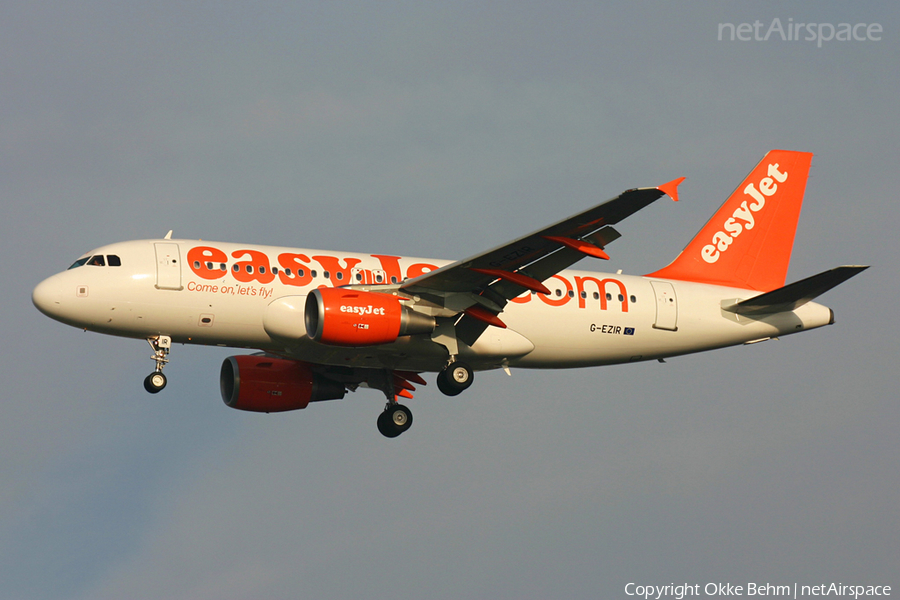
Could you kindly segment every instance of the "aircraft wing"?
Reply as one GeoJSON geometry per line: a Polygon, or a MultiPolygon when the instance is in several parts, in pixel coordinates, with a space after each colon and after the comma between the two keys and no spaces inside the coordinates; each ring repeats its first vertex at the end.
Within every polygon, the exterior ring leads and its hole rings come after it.
{"type": "Polygon", "coordinates": [[[680,178],[659,187],[628,190],[617,197],[544,228],[487,251],[448,265],[405,282],[399,288],[409,293],[447,298],[456,294],[465,294],[470,300],[469,305],[480,304],[495,313],[500,311],[507,301],[528,290],[548,292],[541,282],[587,256],[609,259],[602,248],[621,235],[611,226],[667,194],[677,201],[677,186],[685,178],[680,178]]]}

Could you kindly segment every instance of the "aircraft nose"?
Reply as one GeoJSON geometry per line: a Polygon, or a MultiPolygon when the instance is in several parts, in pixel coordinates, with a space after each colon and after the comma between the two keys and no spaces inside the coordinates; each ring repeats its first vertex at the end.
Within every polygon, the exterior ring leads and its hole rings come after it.
{"type": "Polygon", "coordinates": [[[59,287],[53,276],[38,284],[34,289],[32,295],[32,300],[35,307],[47,316],[53,317],[58,313],[61,303],[61,292],[59,287]]]}

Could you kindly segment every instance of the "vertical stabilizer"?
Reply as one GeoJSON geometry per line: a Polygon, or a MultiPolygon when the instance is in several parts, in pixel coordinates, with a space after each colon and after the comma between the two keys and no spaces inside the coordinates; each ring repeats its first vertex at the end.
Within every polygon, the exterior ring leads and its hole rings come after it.
{"type": "Polygon", "coordinates": [[[763,291],[773,290],[784,285],[812,157],[811,153],[780,150],[772,150],[764,157],[688,245],[670,265],[646,276],[659,278],[691,281],[763,291]]]}

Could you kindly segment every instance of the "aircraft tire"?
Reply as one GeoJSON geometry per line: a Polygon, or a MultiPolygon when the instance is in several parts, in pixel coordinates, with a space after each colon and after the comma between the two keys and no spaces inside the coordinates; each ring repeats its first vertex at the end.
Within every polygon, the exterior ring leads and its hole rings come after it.
{"type": "Polygon", "coordinates": [[[436,380],[438,389],[445,395],[450,396],[455,396],[461,393],[463,389],[453,386],[448,380],[449,378],[446,370],[439,372],[436,380]]]}
{"type": "Polygon", "coordinates": [[[398,436],[409,429],[412,423],[412,413],[406,406],[398,404],[394,404],[380,414],[377,420],[377,424],[379,432],[386,437],[393,438],[398,436]]]}
{"type": "Polygon", "coordinates": [[[446,395],[451,396],[456,396],[470,387],[473,381],[474,375],[472,369],[465,363],[457,361],[452,363],[438,374],[437,381],[437,385],[440,391],[446,395]]]}
{"type": "Polygon", "coordinates": [[[378,430],[384,437],[391,438],[397,437],[400,433],[390,420],[388,416],[388,412],[385,410],[378,416],[377,423],[378,430]]]}
{"type": "Polygon", "coordinates": [[[167,379],[162,372],[153,372],[146,377],[144,381],[144,387],[147,392],[154,394],[159,392],[167,386],[167,379]]]}

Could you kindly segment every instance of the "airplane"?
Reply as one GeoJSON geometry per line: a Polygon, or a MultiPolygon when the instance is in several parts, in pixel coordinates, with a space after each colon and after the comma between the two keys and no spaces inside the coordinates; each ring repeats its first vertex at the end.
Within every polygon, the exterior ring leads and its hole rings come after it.
{"type": "Polygon", "coordinates": [[[174,343],[245,348],[257,353],[226,357],[220,369],[220,393],[228,407],[263,413],[303,409],[313,402],[339,399],[360,388],[380,390],[387,402],[376,423],[381,434],[392,439],[411,428],[412,412],[400,402],[426,383],[422,373],[436,373],[437,388],[452,397],[472,386],[475,371],[518,368],[561,369],[648,361],[771,339],[835,323],[832,310],[811,300],[869,267],[842,266],[784,285],[812,157],[808,152],[769,151],[672,263],[640,277],[569,269],[583,258],[609,259],[606,249],[621,234],[612,226],[666,195],[677,201],[680,178],[656,187],[630,189],[604,203],[492,249],[458,261],[177,239],[171,237],[116,243],[90,251],[65,270],[36,285],[32,303],[48,317],[88,331],[149,341],[156,368],[143,380],[146,391],[158,394],[168,383],[163,371],[174,343]]]}

